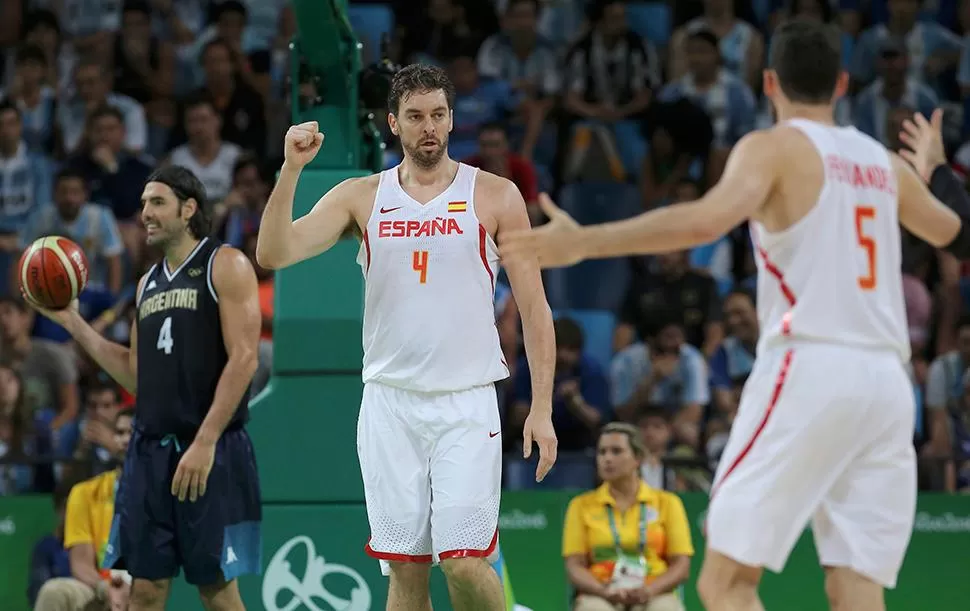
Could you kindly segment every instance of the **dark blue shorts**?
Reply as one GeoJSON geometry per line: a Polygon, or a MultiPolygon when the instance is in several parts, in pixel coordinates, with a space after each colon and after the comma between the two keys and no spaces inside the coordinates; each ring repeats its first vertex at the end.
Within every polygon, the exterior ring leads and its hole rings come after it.
{"type": "Polygon", "coordinates": [[[171,492],[171,483],[182,452],[187,446],[174,441],[145,437],[136,431],[131,438],[115,500],[115,513],[104,563],[106,568],[124,568],[136,579],[160,580],[176,577],[184,568],[186,581],[194,585],[210,585],[246,574],[258,574],[261,570],[261,512],[260,491],[254,451],[247,433],[242,428],[225,432],[217,443],[214,463],[208,479],[206,493],[193,503],[187,499],[181,503],[171,492]]]}

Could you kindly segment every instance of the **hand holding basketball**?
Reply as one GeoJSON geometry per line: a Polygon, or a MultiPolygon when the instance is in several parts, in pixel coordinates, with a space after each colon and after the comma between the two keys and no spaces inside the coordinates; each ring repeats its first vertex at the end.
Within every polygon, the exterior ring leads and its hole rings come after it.
{"type": "Polygon", "coordinates": [[[85,254],[78,245],[67,238],[56,236],[50,236],[37,239],[25,250],[19,261],[18,274],[22,295],[29,304],[46,316],[63,325],[72,312],[76,312],[76,300],[85,287],[88,279],[88,263],[85,254]]]}
{"type": "Polygon", "coordinates": [[[324,137],[316,121],[310,121],[297,125],[291,126],[285,135],[284,148],[285,161],[299,168],[303,167],[313,159],[321,148],[324,137]]]}

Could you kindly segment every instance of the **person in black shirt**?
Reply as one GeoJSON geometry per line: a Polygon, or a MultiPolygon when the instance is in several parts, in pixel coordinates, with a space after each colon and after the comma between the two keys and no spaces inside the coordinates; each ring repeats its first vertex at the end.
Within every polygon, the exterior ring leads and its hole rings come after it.
{"type": "Polygon", "coordinates": [[[256,369],[261,320],[255,271],[243,253],[209,238],[210,211],[201,182],[185,168],[170,165],[150,175],[141,197],[148,244],[164,252],[164,257],[138,282],[135,321],[131,333],[131,349],[106,340],[80,317],[76,304],[56,312],[33,306],[66,329],[100,366],[137,398],[134,430],[116,496],[114,522],[103,568],[125,568],[134,578],[130,603],[137,608],[162,608],[172,579],[182,567],[188,582],[198,587],[206,609],[243,609],[235,577],[260,571],[261,513],[258,477],[252,445],[245,430],[250,382],[256,369]]]}

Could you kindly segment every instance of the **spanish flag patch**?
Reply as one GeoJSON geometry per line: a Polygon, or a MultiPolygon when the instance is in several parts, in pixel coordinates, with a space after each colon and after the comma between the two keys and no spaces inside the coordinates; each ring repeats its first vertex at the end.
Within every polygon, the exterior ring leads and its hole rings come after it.
{"type": "Polygon", "coordinates": [[[449,203],[447,208],[449,213],[453,213],[466,212],[467,208],[467,201],[454,201],[449,203]]]}

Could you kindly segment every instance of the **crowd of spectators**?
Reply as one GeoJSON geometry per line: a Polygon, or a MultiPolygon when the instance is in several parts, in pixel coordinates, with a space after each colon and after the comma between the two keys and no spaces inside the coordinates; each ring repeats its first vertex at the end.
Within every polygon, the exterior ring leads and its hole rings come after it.
{"type": "MultiPolygon", "coordinates": [[[[212,199],[217,237],[253,256],[261,211],[270,190],[288,117],[289,43],[296,31],[294,12],[287,0],[20,0],[0,6],[0,396],[0,495],[56,491],[63,505],[65,483],[109,472],[118,454],[117,416],[134,402],[73,345],[63,329],[34,315],[19,298],[15,264],[23,248],[40,235],[65,234],[83,247],[91,263],[91,281],[79,304],[83,315],[112,340],[127,342],[136,280],[158,254],[147,250],[138,216],[140,190],[147,175],[161,163],[185,165],[200,177],[212,199]]],[[[582,222],[607,220],[698,197],[718,179],[733,144],[751,130],[770,126],[775,119],[759,87],[774,27],[788,15],[816,19],[841,29],[851,90],[836,106],[836,118],[897,149],[899,125],[910,114],[945,108],[947,146],[957,172],[970,173],[970,0],[393,0],[382,2],[352,1],[350,21],[366,38],[364,60],[423,61],[445,66],[456,86],[451,156],[508,178],[520,188],[535,224],[543,221],[536,197],[545,189],[582,222]],[[394,26],[388,29],[370,18],[383,9],[394,26]],[[386,49],[372,43],[387,33],[386,49]]],[[[714,243],[690,251],[592,264],[544,277],[558,320],[554,420],[560,443],[560,462],[544,485],[588,489],[594,484],[596,441],[603,425],[617,420],[637,426],[641,476],[654,489],[705,490],[726,441],[759,336],[751,243],[744,227],[714,243]]],[[[918,407],[914,416],[923,490],[970,491],[970,317],[964,316],[970,268],[910,236],[904,236],[905,297],[913,355],[910,369],[918,407]]],[[[531,396],[516,308],[508,287],[499,282],[496,297],[497,325],[513,376],[500,386],[505,444],[514,458],[531,396]]],[[[257,387],[265,383],[272,344],[273,277],[256,262],[264,322],[257,387]]],[[[505,482],[510,489],[536,485],[520,459],[507,460],[505,482]]],[[[66,558],[37,548],[48,577],[67,576],[66,558]]],[[[387,133],[386,167],[399,162],[400,151],[387,133]]]]}

